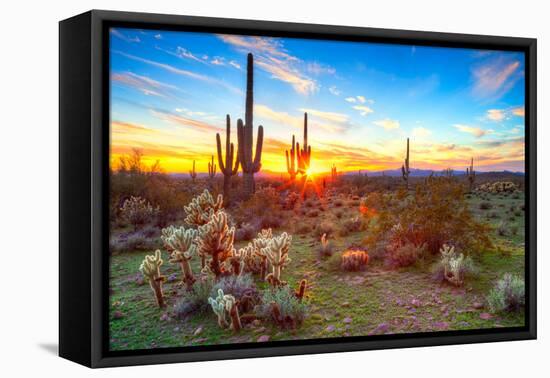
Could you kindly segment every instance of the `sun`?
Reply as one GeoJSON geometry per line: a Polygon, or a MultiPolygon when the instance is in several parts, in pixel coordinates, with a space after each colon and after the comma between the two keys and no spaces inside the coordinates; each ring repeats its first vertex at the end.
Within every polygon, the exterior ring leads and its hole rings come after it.
{"type": "Polygon", "coordinates": [[[308,176],[312,176],[313,174],[312,170],[311,168],[307,168],[305,173],[307,177],[308,176]]]}

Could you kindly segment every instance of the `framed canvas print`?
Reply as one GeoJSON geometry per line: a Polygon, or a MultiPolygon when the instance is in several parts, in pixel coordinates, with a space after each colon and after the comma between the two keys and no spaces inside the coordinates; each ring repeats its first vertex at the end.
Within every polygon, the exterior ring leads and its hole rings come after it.
{"type": "Polygon", "coordinates": [[[528,339],[536,338],[536,40],[531,39],[101,11],[92,11],[60,22],[60,356],[88,366],[97,367],[528,339]]]}

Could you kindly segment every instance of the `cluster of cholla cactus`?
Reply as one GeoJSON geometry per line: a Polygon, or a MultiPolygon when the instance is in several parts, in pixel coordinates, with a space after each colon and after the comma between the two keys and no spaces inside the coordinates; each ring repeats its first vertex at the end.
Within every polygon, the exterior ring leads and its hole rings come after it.
{"type": "Polygon", "coordinates": [[[230,136],[230,116],[226,114],[226,130],[225,153],[225,160],[223,157],[220,133],[216,133],[216,136],[218,163],[221,171],[224,176],[223,193],[226,202],[229,201],[230,192],[231,184],[230,186],[231,177],[237,174],[240,162],[239,159],[239,153],[235,151],[234,145],[231,141],[230,136]]]}
{"type": "Polygon", "coordinates": [[[513,193],[519,191],[518,185],[512,182],[496,181],[498,182],[486,183],[481,185],[475,190],[479,192],[496,193],[513,193]]]}
{"type": "Polygon", "coordinates": [[[212,273],[217,279],[226,274],[226,261],[234,255],[235,250],[233,246],[235,229],[234,227],[229,227],[227,220],[227,214],[223,211],[219,211],[212,215],[209,222],[198,229],[197,245],[199,254],[206,259],[204,270],[212,273]]]}
{"type": "Polygon", "coordinates": [[[410,165],[409,154],[409,138],[407,138],[407,142],[406,155],[404,162],[402,166],[402,177],[405,182],[407,190],[409,187],[410,165]]]}
{"type": "Polygon", "coordinates": [[[444,269],[444,278],[450,283],[456,286],[462,286],[464,282],[464,270],[465,258],[462,253],[459,254],[455,252],[455,247],[453,246],[443,245],[440,250],[441,256],[441,263],[444,269]]]}
{"type": "Polygon", "coordinates": [[[130,198],[125,200],[122,207],[120,209],[122,217],[128,222],[133,225],[135,231],[138,227],[138,226],[144,223],[149,219],[159,213],[160,209],[159,207],[153,207],[146,199],[136,196],[131,196],[130,198]]]}
{"type": "Polygon", "coordinates": [[[182,270],[183,276],[183,281],[190,291],[195,280],[190,263],[190,260],[197,255],[197,247],[194,241],[196,237],[197,231],[193,229],[186,229],[183,227],[178,228],[174,228],[163,231],[161,238],[166,248],[171,251],[170,262],[173,263],[179,264],[182,270]]]}
{"type": "Polygon", "coordinates": [[[292,236],[284,232],[281,235],[273,237],[269,242],[266,247],[261,249],[261,253],[266,256],[272,268],[272,272],[267,275],[265,279],[272,285],[275,286],[285,285],[287,283],[281,280],[281,274],[282,270],[291,260],[288,255],[292,239],[292,236]]]}
{"type": "Polygon", "coordinates": [[[215,163],[214,162],[214,157],[212,154],[211,158],[211,162],[208,162],[208,177],[212,180],[215,178],[217,167],[215,163]]]}
{"type": "Polygon", "coordinates": [[[213,312],[217,315],[218,319],[218,325],[222,328],[226,328],[229,326],[235,332],[239,332],[242,327],[239,313],[238,308],[238,302],[234,296],[228,294],[224,294],[223,290],[219,288],[218,292],[218,296],[215,298],[210,297],[208,301],[212,308],[213,312]],[[228,316],[230,320],[230,324],[227,320],[228,316]]]}
{"type": "Polygon", "coordinates": [[[217,212],[223,209],[223,195],[218,195],[215,200],[214,198],[206,188],[202,194],[192,199],[192,201],[186,206],[184,208],[186,215],[185,222],[190,225],[195,226],[201,226],[207,224],[217,212]]]}
{"type": "Polygon", "coordinates": [[[194,182],[197,176],[196,169],[196,162],[194,159],[193,162],[192,168],[193,169],[189,170],[189,174],[193,182],[194,182]]]}
{"type": "Polygon", "coordinates": [[[466,170],[466,174],[469,184],[469,188],[470,192],[473,191],[475,180],[475,173],[473,163],[473,156],[471,159],[471,163],[469,169],[467,166],[466,170]]]}
{"type": "Polygon", "coordinates": [[[139,269],[145,278],[148,279],[151,288],[154,293],[158,306],[162,308],[165,306],[164,297],[162,289],[162,284],[165,280],[165,278],[160,272],[160,267],[163,263],[160,250],[156,250],[154,255],[147,255],[141,264],[139,269]]]}
{"type": "Polygon", "coordinates": [[[255,191],[254,174],[260,171],[261,167],[261,158],[263,142],[263,126],[259,125],[256,141],[256,149],[254,155],[253,146],[253,64],[253,56],[249,53],[247,57],[247,83],[245,109],[245,122],[239,119],[237,123],[238,141],[238,152],[240,164],[242,168],[243,176],[244,193],[245,197],[250,197],[255,191]]]}
{"type": "Polygon", "coordinates": [[[348,250],[343,252],[341,258],[341,269],[348,271],[359,271],[365,269],[369,261],[369,256],[366,251],[358,250],[348,250]]]}

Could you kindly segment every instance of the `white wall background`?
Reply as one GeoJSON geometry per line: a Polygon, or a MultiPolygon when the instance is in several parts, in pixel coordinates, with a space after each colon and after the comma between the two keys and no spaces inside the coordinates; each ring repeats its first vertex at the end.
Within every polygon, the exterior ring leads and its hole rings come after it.
{"type": "Polygon", "coordinates": [[[298,376],[332,377],[346,374],[365,377],[388,376],[456,377],[473,376],[509,377],[542,376],[550,371],[548,312],[549,260],[545,255],[549,246],[548,235],[550,221],[546,217],[550,208],[547,192],[550,185],[545,163],[550,164],[548,118],[548,107],[550,31],[546,1],[473,0],[359,1],[344,0],[322,1],[275,0],[269,1],[222,0],[154,0],[37,1],[9,0],[1,4],[0,68],[0,148],[2,171],[0,190],[1,247],[0,252],[0,375],[8,377],[42,375],[51,376],[129,376],[134,378],[154,375],[173,376],[220,376],[291,377],[298,376]],[[535,37],[539,40],[538,48],[539,206],[539,341],[534,341],[349,353],[111,369],[92,371],[56,357],[57,332],[58,162],[58,96],[58,21],[93,8],[195,15],[421,30],[535,37]]]}

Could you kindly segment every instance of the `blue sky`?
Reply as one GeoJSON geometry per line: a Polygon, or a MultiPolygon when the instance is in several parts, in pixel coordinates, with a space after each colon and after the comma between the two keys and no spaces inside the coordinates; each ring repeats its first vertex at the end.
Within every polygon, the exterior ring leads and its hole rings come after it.
{"type": "Polygon", "coordinates": [[[263,163],[264,170],[285,171],[284,150],[288,148],[293,134],[301,142],[303,113],[308,112],[310,142],[313,152],[312,170],[327,172],[334,163],[342,170],[399,168],[402,163],[407,137],[411,138],[411,163],[414,168],[441,169],[445,168],[464,169],[472,156],[478,170],[523,170],[524,150],[524,57],[521,53],[417,46],[176,32],[117,28],[111,30],[111,105],[112,159],[139,147],[150,161],[159,160],[168,172],[186,172],[196,159],[198,171],[206,171],[206,163],[215,150],[215,133],[225,129],[225,114],[231,115],[233,137],[236,144],[236,119],[244,117],[244,97],[246,74],[246,53],[253,53],[255,61],[255,125],[263,124],[265,133],[263,163]]]}

